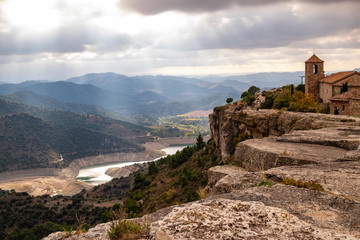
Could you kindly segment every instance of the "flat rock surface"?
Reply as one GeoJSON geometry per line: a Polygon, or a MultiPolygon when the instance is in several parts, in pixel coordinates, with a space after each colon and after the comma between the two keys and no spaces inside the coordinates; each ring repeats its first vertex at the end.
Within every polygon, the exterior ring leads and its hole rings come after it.
{"type": "Polygon", "coordinates": [[[266,138],[262,139],[253,139],[242,142],[237,145],[235,155],[235,162],[247,170],[254,171],[260,171],[276,167],[290,165],[319,164],[329,162],[333,162],[345,155],[348,151],[344,149],[335,147],[312,144],[285,142],[279,142],[274,138],[266,138]]]}
{"type": "Polygon", "coordinates": [[[296,180],[307,181],[315,181],[319,183],[325,190],[337,194],[350,198],[354,199],[360,202],[360,161],[354,161],[352,162],[340,162],[317,165],[291,166],[292,167],[287,166],[276,168],[270,169],[265,172],[268,175],[274,175],[279,178],[291,178],[296,180]]]}
{"type": "MultiPolygon", "coordinates": [[[[261,202],[267,206],[270,206],[284,209],[295,216],[304,221],[327,232],[336,233],[349,234],[355,236],[360,240],[360,203],[352,200],[327,193],[319,191],[295,187],[281,184],[277,184],[272,187],[267,187],[263,186],[240,191],[232,191],[234,192],[218,195],[210,196],[209,199],[226,199],[246,201],[252,201],[261,202]]],[[[292,238],[295,239],[305,239],[303,238],[292,238]]]]}
{"type": "Polygon", "coordinates": [[[246,189],[250,187],[253,187],[261,181],[261,174],[253,172],[249,172],[242,168],[236,166],[230,165],[221,165],[223,166],[218,166],[208,169],[208,184],[206,189],[209,194],[212,195],[230,192],[234,190],[246,189]]]}
{"type": "Polygon", "coordinates": [[[349,127],[325,128],[314,130],[301,130],[290,132],[292,133],[285,134],[277,138],[277,141],[287,142],[302,143],[308,143],[322,145],[333,146],[343,148],[349,150],[354,150],[358,148],[360,144],[360,127],[349,127]]]}
{"type": "Polygon", "coordinates": [[[249,202],[219,198],[217,199],[200,201],[173,208],[172,211],[161,220],[151,224],[150,234],[153,239],[160,240],[204,239],[265,239],[269,240],[282,239],[289,239],[326,240],[357,239],[356,237],[339,233],[325,231],[314,226],[302,220],[285,210],[279,208],[267,206],[260,202],[249,202]]]}

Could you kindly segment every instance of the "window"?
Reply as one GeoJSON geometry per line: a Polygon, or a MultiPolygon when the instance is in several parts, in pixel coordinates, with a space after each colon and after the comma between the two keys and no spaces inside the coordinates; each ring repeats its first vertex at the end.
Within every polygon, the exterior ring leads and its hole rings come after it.
{"type": "Polygon", "coordinates": [[[313,74],[317,74],[318,72],[318,65],[316,64],[314,64],[313,69],[313,74]]]}
{"type": "Polygon", "coordinates": [[[345,111],[345,105],[343,105],[342,108],[343,111],[345,111]]]}

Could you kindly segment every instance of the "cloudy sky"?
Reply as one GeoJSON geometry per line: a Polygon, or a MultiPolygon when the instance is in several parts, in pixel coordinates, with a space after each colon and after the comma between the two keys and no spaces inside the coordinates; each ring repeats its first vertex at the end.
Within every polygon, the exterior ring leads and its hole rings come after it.
{"type": "Polygon", "coordinates": [[[325,61],[325,71],[351,70],[360,67],[360,0],[354,0],[121,0],[0,0],[0,82],[15,82],[37,79],[59,80],[92,72],[114,72],[129,75],[154,74],[192,76],[211,75],[233,75],[260,72],[300,71],[304,69],[304,63],[312,54],[315,47],[317,55],[325,61]]]}

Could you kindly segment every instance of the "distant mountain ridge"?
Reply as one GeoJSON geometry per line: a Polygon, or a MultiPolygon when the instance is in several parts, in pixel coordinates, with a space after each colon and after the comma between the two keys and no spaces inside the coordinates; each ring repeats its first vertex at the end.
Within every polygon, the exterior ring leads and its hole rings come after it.
{"type": "Polygon", "coordinates": [[[81,107],[87,111],[103,111],[109,110],[118,112],[125,116],[141,116],[145,114],[154,117],[183,114],[189,111],[200,110],[208,110],[217,105],[221,105],[229,97],[240,99],[241,93],[247,90],[252,84],[262,88],[272,88],[292,83],[296,84],[300,83],[300,76],[303,72],[287,73],[264,73],[226,77],[221,77],[205,79],[171,76],[152,76],[148,75],[131,77],[109,72],[111,73],[90,73],[82,76],[70,78],[64,81],[53,82],[39,81],[30,81],[17,84],[0,84],[0,95],[12,100],[20,103],[52,109],[71,111],[81,113],[81,107]]]}

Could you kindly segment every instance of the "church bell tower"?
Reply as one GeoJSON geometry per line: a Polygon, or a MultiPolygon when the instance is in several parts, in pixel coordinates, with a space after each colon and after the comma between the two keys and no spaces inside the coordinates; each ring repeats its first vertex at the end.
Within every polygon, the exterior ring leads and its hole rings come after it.
{"type": "Polygon", "coordinates": [[[305,93],[309,95],[310,94],[311,94],[317,99],[319,99],[320,94],[319,81],[323,78],[325,77],[324,70],[324,61],[320,59],[314,54],[305,62],[305,93]]]}

